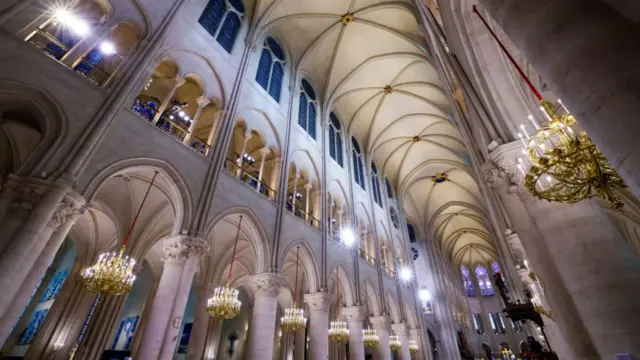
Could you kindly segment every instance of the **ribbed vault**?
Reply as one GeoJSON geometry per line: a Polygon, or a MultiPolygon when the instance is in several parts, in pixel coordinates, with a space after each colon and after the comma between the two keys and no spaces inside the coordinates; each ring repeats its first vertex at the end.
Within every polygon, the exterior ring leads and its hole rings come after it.
{"type": "Polygon", "coordinates": [[[405,211],[413,221],[420,224],[429,238],[437,240],[451,262],[471,265],[495,257],[495,251],[488,233],[483,205],[478,187],[466,163],[466,150],[456,126],[451,122],[452,109],[437,71],[428,52],[410,1],[350,0],[301,1],[297,0],[268,0],[258,2],[256,18],[259,25],[257,36],[268,34],[277,37],[283,44],[295,69],[313,84],[322,101],[324,118],[330,110],[338,115],[349,135],[356,138],[369,161],[374,161],[404,200],[405,211]],[[443,181],[436,176],[443,172],[443,181]]]}

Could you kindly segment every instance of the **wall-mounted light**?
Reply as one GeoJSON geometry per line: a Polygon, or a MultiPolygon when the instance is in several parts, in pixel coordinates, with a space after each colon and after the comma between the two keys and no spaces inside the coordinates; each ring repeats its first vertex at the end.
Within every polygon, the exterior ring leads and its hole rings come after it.
{"type": "Polygon", "coordinates": [[[355,243],[356,242],[355,235],[351,229],[349,228],[343,228],[341,231],[341,239],[343,244],[347,247],[352,247],[355,243]]]}

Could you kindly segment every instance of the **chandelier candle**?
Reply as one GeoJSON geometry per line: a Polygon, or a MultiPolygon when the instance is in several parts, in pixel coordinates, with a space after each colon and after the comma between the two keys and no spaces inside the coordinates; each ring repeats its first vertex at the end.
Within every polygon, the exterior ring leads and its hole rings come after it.
{"type": "Polygon", "coordinates": [[[294,285],[293,302],[293,307],[285,309],[285,315],[281,319],[281,328],[286,332],[294,332],[305,328],[307,320],[304,314],[304,310],[300,308],[297,308],[296,303],[297,283],[299,263],[299,245],[296,252],[296,272],[294,285]]]}

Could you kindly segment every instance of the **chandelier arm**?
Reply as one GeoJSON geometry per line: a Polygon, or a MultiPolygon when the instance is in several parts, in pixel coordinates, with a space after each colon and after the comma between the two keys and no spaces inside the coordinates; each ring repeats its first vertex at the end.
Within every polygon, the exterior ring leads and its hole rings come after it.
{"type": "Polygon", "coordinates": [[[505,54],[521,76],[527,84],[530,89],[539,102],[544,101],[541,95],[521,68],[500,40],[484,18],[478,10],[476,5],[473,5],[473,10],[478,16],[491,34],[501,49],[505,54]]]}
{"type": "Polygon", "coordinates": [[[156,170],[148,187],[141,203],[139,208],[138,209],[133,221],[125,238],[123,242],[123,246],[127,246],[126,245],[129,240],[135,225],[141,212],[142,208],[146,201],[154,182],[158,174],[158,171],[156,170]]]}
{"type": "Polygon", "coordinates": [[[227,286],[229,286],[232,272],[233,265],[235,260],[237,245],[239,239],[239,235],[243,218],[243,215],[240,215],[240,218],[237,231],[233,249],[232,260],[231,262],[227,280],[227,286]]]}

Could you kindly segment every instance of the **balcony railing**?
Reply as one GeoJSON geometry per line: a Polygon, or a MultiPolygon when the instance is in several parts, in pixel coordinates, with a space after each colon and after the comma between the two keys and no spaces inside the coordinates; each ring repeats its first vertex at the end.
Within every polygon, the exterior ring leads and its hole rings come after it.
{"type": "Polygon", "coordinates": [[[286,206],[287,210],[295,216],[302,220],[313,227],[319,230],[319,220],[300,208],[296,206],[294,207],[291,201],[287,200],[286,206]]]}
{"type": "MultiPolygon", "coordinates": [[[[171,119],[164,113],[158,120],[155,126],[163,130],[177,140],[184,143],[185,139],[190,136],[190,144],[185,144],[195,151],[204,155],[208,153],[210,147],[205,141],[194,136],[189,133],[187,124],[183,122],[181,123],[171,119]]],[[[142,118],[151,122],[153,121],[157,113],[157,105],[152,101],[145,102],[137,97],[131,110],[142,118]]]]}
{"type": "Polygon", "coordinates": [[[95,64],[87,58],[82,59],[75,67],[74,71],[80,74],[96,85],[99,86],[104,86],[121,65],[123,61],[123,57],[117,54],[113,54],[109,56],[108,64],[106,64],[101,61],[95,64]],[[104,68],[105,64],[113,68],[112,72],[104,68]]]}
{"type": "Polygon", "coordinates": [[[229,176],[237,178],[259,193],[271,200],[275,200],[276,191],[272,189],[263,181],[259,181],[256,177],[251,174],[245,169],[240,169],[239,165],[233,161],[226,159],[224,166],[224,170],[229,176]]]}
{"type": "Polygon", "coordinates": [[[376,266],[376,258],[367,253],[364,249],[358,249],[358,253],[361,259],[365,260],[368,263],[373,266],[376,266]]]}
{"type": "Polygon", "coordinates": [[[42,29],[38,28],[32,36],[28,40],[28,42],[40,49],[44,53],[49,56],[57,60],[59,60],[68,52],[69,48],[63,43],[54,36],[46,31],[42,29]]]}

